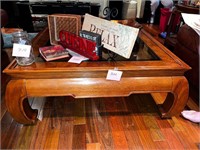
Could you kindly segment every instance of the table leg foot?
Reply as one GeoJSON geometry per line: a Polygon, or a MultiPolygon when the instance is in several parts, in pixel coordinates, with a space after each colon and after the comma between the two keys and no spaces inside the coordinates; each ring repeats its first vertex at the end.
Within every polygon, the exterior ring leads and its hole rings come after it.
{"type": "Polygon", "coordinates": [[[7,108],[8,111],[15,120],[20,123],[25,124],[32,124],[36,122],[37,120],[37,118],[38,110],[36,110],[32,109],[29,103],[27,98],[28,96],[26,90],[26,81],[24,80],[11,80],[8,84],[6,90],[5,96],[5,100],[7,108]]]}
{"type": "Polygon", "coordinates": [[[185,77],[174,77],[172,78],[173,82],[172,91],[168,93],[168,94],[163,104],[158,105],[158,107],[161,113],[161,117],[164,118],[171,118],[173,116],[179,115],[186,105],[188,101],[189,91],[188,81],[187,81],[185,77]]]}

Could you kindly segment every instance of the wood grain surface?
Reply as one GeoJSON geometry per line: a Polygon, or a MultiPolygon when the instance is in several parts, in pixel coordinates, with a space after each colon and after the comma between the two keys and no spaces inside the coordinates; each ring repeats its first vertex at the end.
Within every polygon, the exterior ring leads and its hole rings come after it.
{"type": "MultiPolygon", "coordinates": [[[[74,99],[70,97],[51,97],[42,99],[37,97],[33,98],[34,103],[38,101],[44,101],[43,113],[43,117],[42,121],[38,121],[36,125],[23,125],[16,122],[8,114],[3,117],[1,121],[1,149],[86,149],[90,150],[109,149],[136,149],[134,150],[143,149],[191,149],[198,150],[200,142],[200,128],[198,124],[189,121],[180,116],[176,116],[169,119],[160,119],[158,113],[159,111],[153,99],[150,94],[133,94],[128,97],[104,98],[88,98],[74,99]],[[76,110],[80,106],[84,106],[84,109],[76,110]],[[86,121],[80,123],[81,119],[86,121]]],[[[37,110],[41,110],[40,105],[37,110]]]]}

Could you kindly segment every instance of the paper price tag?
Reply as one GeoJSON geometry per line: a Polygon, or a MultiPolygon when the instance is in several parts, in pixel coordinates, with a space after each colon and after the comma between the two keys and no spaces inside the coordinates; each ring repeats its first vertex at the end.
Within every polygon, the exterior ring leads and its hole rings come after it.
{"type": "Polygon", "coordinates": [[[80,56],[74,56],[67,62],[80,64],[82,61],[87,60],[88,60],[88,58],[80,56]]]}
{"type": "Polygon", "coordinates": [[[12,56],[21,57],[29,57],[30,56],[31,46],[32,45],[28,45],[18,44],[14,43],[13,45],[13,49],[12,56]]]}
{"type": "Polygon", "coordinates": [[[110,70],[108,70],[108,73],[106,78],[107,80],[111,80],[120,81],[122,75],[122,71],[110,70]]]}

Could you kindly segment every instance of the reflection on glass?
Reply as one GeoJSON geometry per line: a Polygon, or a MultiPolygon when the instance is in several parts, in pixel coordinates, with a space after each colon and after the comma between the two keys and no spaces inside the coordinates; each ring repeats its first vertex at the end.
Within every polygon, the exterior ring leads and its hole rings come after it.
{"type": "MultiPolygon", "coordinates": [[[[127,59],[119,55],[104,48],[103,47],[102,54],[102,58],[99,60],[97,61],[149,61],[149,60],[153,61],[160,60],[160,59],[146,44],[138,37],[133,48],[132,54],[131,55],[129,59],[127,59]]],[[[41,56],[36,59],[37,63],[39,61],[44,61],[41,56]]],[[[67,59],[63,59],[57,60],[55,61],[60,62],[64,61],[67,62],[69,58],[67,59]]],[[[92,60],[87,60],[90,61],[92,60]]]]}

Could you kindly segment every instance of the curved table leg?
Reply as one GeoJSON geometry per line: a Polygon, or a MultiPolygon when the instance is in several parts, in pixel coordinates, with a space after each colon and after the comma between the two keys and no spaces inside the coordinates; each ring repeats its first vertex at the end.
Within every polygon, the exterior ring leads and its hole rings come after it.
{"type": "Polygon", "coordinates": [[[178,114],[183,110],[186,105],[188,101],[189,92],[189,88],[187,79],[184,77],[172,77],[173,84],[172,87],[172,91],[168,93],[167,97],[163,104],[159,105],[159,108],[161,113],[161,117],[164,118],[170,118],[178,114]]]}
{"type": "Polygon", "coordinates": [[[37,115],[38,111],[31,108],[28,102],[26,90],[25,84],[25,80],[11,80],[8,84],[6,90],[5,96],[5,100],[8,111],[17,122],[24,124],[31,124],[35,123],[37,119],[37,115]]]}

